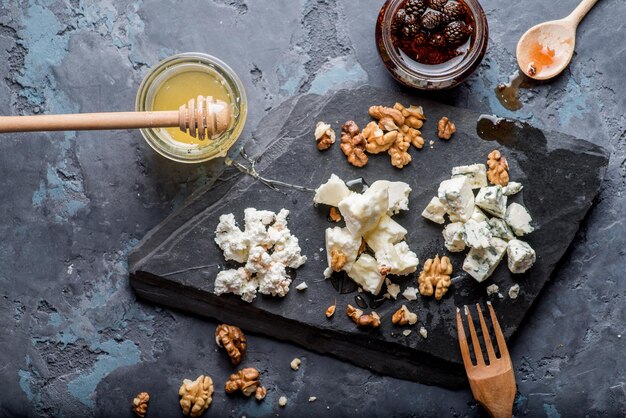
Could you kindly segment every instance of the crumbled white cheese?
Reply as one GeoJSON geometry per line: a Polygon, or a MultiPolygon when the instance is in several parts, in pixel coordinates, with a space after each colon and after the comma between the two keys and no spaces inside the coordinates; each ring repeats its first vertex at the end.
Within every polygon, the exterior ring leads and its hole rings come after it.
{"type": "Polygon", "coordinates": [[[486,289],[487,295],[490,296],[499,292],[499,288],[498,285],[494,284],[490,284],[486,289]]]}
{"type": "Polygon", "coordinates": [[[298,370],[301,364],[301,360],[298,358],[294,358],[290,363],[290,365],[291,369],[295,371],[298,370]]]}
{"type": "Polygon", "coordinates": [[[508,267],[512,273],[523,273],[532,267],[536,260],[536,254],[533,248],[527,243],[520,240],[514,239],[509,242],[507,250],[508,262],[508,267]]]}
{"type": "Polygon", "coordinates": [[[393,182],[385,180],[378,180],[371,185],[368,190],[376,191],[384,189],[388,189],[388,214],[391,215],[397,214],[400,210],[408,210],[408,204],[409,202],[408,197],[412,189],[410,187],[407,183],[401,182],[393,182]]]}
{"type": "Polygon", "coordinates": [[[511,196],[516,194],[522,190],[523,188],[522,184],[517,182],[509,182],[503,189],[503,194],[506,196],[511,196]]]}
{"type": "Polygon", "coordinates": [[[340,201],[338,207],[345,221],[347,227],[353,235],[361,237],[376,227],[382,216],[386,214],[388,209],[388,189],[373,190],[369,189],[362,194],[354,193],[346,197],[340,201]]]}
{"type": "Polygon", "coordinates": [[[252,276],[243,268],[233,269],[220,271],[217,276],[214,283],[214,294],[219,295],[226,293],[232,293],[236,295],[240,295],[242,299],[247,302],[251,302],[255,298],[258,286],[258,280],[252,276]]]}
{"type": "Polygon", "coordinates": [[[519,284],[512,285],[508,292],[508,294],[511,299],[515,299],[517,298],[519,294],[520,288],[519,284]]]}
{"type": "Polygon", "coordinates": [[[477,222],[471,219],[465,223],[464,228],[464,236],[466,245],[472,248],[484,249],[489,247],[492,236],[489,225],[486,221],[477,222]]]}
{"type": "Polygon", "coordinates": [[[412,301],[417,299],[418,289],[414,287],[407,287],[402,294],[406,299],[412,301]]]}
{"type": "Polygon", "coordinates": [[[403,331],[402,334],[406,337],[410,335],[412,331],[409,329],[407,329],[403,331]]]}
{"type": "Polygon", "coordinates": [[[352,268],[348,273],[349,277],[351,278],[365,290],[374,295],[378,295],[384,281],[384,276],[380,274],[380,269],[377,260],[368,254],[363,253],[354,264],[352,268]]]}
{"type": "Polygon", "coordinates": [[[444,244],[447,249],[451,252],[460,252],[464,250],[466,245],[465,243],[464,224],[461,222],[454,222],[447,225],[444,229],[442,233],[445,240],[444,244]]]}
{"type": "Polygon", "coordinates": [[[276,215],[272,211],[259,210],[252,208],[246,208],[244,211],[244,218],[245,230],[244,232],[248,240],[250,248],[256,246],[271,247],[272,243],[267,227],[274,221],[276,215]]]}
{"type": "Polygon", "coordinates": [[[376,252],[389,245],[393,245],[404,239],[408,231],[386,214],[380,220],[376,228],[371,231],[364,236],[366,242],[372,250],[376,252]]]}
{"type": "Polygon", "coordinates": [[[255,246],[250,249],[248,259],[245,266],[246,270],[253,274],[258,273],[266,273],[271,266],[273,262],[272,256],[267,252],[266,248],[259,246],[255,246]]]}
{"type": "Polygon", "coordinates": [[[400,292],[400,286],[391,282],[388,278],[385,280],[387,287],[387,291],[390,297],[394,298],[392,299],[397,299],[397,297],[400,292]]]}
{"type": "Polygon", "coordinates": [[[233,260],[241,263],[245,263],[248,257],[249,241],[243,231],[237,227],[234,215],[232,214],[225,214],[220,216],[218,226],[217,224],[215,241],[222,251],[226,260],[233,260]]]}
{"type": "Polygon", "coordinates": [[[428,332],[426,328],[422,326],[421,328],[420,326],[420,331],[419,331],[421,336],[425,339],[428,337],[428,332]]]}
{"type": "Polygon", "coordinates": [[[328,266],[323,275],[327,278],[332,275],[332,255],[333,249],[342,253],[346,256],[346,262],[342,270],[349,272],[352,268],[356,260],[361,243],[361,238],[358,236],[354,236],[347,228],[336,227],[326,229],[325,235],[327,259],[328,266]]]}
{"type": "Polygon", "coordinates": [[[484,187],[488,185],[487,181],[486,168],[485,164],[475,164],[471,165],[452,167],[452,178],[463,176],[468,177],[471,188],[474,189],[484,187]]]}
{"type": "Polygon", "coordinates": [[[491,275],[503,257],[506,252],[507,244],[504,240],[497,238],[492,238],[490,242],[490,246],[485,249],[472,248],[467,255],[463,264],[463,270],[470,274],[475,279],[479,282],[483,281],[491,275]]]}
{"type": "Polygon", "coordinates": [[[526,234],[531,233],[534,229],[532,225],[531,226],[532,219],[525,207],[517,203],[512,203],[506,210],[506,214],[505,219],[513,231],[517,236],[522,236],[526,234]]]}
{"type": "Polygon", "coordinates": [[[438,191],[438,197],[441,202],[446,208],[452,222],[460,221],[465,222],[469,220],[474,211],[475,206],[474,199],[474,195],[469,180],[466,176],[462,176],[443,181],[440,185],[438,191]]]}
{"type": "Polygon", "coordinates": [[[421,215],[426,218],[436,223],[441,224],[445,223],[444,215],[446,214],[446,208],[444,204],[442,204],[438,197],[433,197],[429,203],[423,211],[421,215]]]}
{"type": "Polygon", "coordinates": [[[404,310],[404,317],[408,322],[409,325],[413,325],[418,322],[418,317],[416,313],[410,311],[406,306],[407,305],[402,305],[401,308],[403,312],[404,310]]]}
{"type": "Polygon", "coordinates": [[[287,399],[285,396],[281,396],[278,402],[279,406],[283,407],[286,406],[288,400],[287,399]]]}
{"type": "Polygon", "coordinates": [[[404,241],[403,241],[394,245],[388,245],[375,252],[375,257],[378,262],[379,268],[386,267],[390,268],[389,273],[396,275],[406,275],[415,272],[419,264],[419,260],[414,252],[410,251],[408,244],[404,241]]]}
{"type": "Polygon", "coordinates": [[[291,280],[287,275],[284,264],[279,263],[273,263],[270,268],[266,273],[258,273],[257,276],[259,279],[259,285],[258,292],[262,294],[283,297],[289,292],[289,285],[291,284],[291,280]]]}
{"type": "Polygon", "coordinates": [[[494,186],[484,187],[479,190],[475,200],[476,205],[494,216],[501,218],[504,217],[506,211],[507,197],[502,192],[502,187],[498,185],[494,186]]]}
{"type": "Polygon", "coordinates": [[[312,397],[309,397],[308,401],[311,402],[317,401],[315,400],[318,399],[314,396],[310,396],[312,397]]]}
{"type": "Polygon", "coordinates": [[[308,286],[306,282],[299,283],[296,287],[297,290],[302,291],[308,288],[308,286]]]}
{"type": "Polygon", "coordinates": [[[332,174],[329,180],[316,189],[314,199],[314,203],[319,204],[323,204],[331,206],[338,206],[340,201],[352,193],[347,186],[344,181],[334,174],[332,174]]]}

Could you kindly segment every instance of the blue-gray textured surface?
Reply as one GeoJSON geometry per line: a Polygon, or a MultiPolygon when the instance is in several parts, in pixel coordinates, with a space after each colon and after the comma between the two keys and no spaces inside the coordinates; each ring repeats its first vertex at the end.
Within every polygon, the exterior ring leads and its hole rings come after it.
{"type": "MultiPolygon", "coordinates": [[[[136,131],[2,135],[0,139],[0,367],[0,414],[4,416],[124,416],[134,393],[146,389],[152,394],[151,413],[175,411],[180,378],[216,371],[224,353],[215,354],[212,322],[138,302],[128,287],[126,255],[132,246],[196,188],[211,182],[219,168],[212,164],[186,166],[170,163],[155,155],[136,131]]],[[[382,1],[310,0],[261,2],[238,0],[136,1],[121,0],[0,1],[0,114],[19,114],[132,109],[137,85],[150,66],[171,53],[195,50],[214,54],[229,63],[244,80],[251,108],[247,132],[258,123],[266,111],[294,94],[367,84],[398,89],[381,64],[373,42],[373,24],[382,1]]],[[[611,161],[602,190],[552,283],[544,291],[511,346],[519,393],[514,411],[517,416],[624,416],[626,409],[626,319],[625,298],[626,190],[625,97],[626,55],[624,18],[626,11],[623,0],[600,0],[581,26],[573,65],[558,79],[522,91],[523,109],[513,113],[501,107],[493,88],[515,71],[514,51],[517,38],[528,27],[540,21],[563,16],[576,5],[577,0],[508,2],[483,0],[490,22],[490,46],[482,66],[462,87],[433,97],[477,111],[524,119],[537,126],[589,138],[611,151],[611,161]]],[[[270,390],[264,402],[225,397],[219,388],[209,414],[219,416],[313,416],[368,415],[387,416],[475,416],[481,414],[467,390],[454,392],[374,375],[365,370],[276,341],[250,335],[249,359],[261,370],[270,390]],[[297,356],[304,360],[299,372],[289,370],[288,361],[297,356]],[[284,394],[290,401],[284,410],[277,406],[278,397],[284,394]]],[[[221,372],[214,377],[219,387],[226,376],[221,372]]]]}

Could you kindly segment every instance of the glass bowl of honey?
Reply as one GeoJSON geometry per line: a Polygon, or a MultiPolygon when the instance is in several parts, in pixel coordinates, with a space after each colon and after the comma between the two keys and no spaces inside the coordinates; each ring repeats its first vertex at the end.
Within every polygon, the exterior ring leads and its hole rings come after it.
{"type": "Polygon", "coordinates": [[[424,90],[435,90],[451,88],[462,82],[478,67],[486,52],[488,40],[488,26],[485,13],[477,0],[387,0],[380,11],[376,26],[376,42],[379,53],[386,67],[395,79],[408,87],[424,90]]]}
{"type": "Polygon", "coordinates": [[[137,111],[178,110],[181,105],[198,96],[209,96],[227,103],[232,107],[232,119],[227,130],[217,138],[209,139],[200,139],[182,131],[178,127],[141,129],[141,133],[150,146],[160,154],[172,160],[185,163],[198,163],[225,156],[241,134],[245,124],[247,113],[247,103],[243,84],[237,75],[227,64],[208,54],[192,52],[174,55],[163,60],[153,67],[144,78],[137,93],[135,107],[137,111]]]}

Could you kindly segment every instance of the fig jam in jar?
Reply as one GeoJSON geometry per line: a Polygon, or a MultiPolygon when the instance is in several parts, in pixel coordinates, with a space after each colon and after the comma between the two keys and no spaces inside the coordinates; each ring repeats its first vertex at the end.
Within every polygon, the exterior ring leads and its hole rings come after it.
{"type": "Polygon", "coordinates": [[[410,87],[426,90],[432,90],[450,88],[465,80],[479,65],[487,49],[488,31],[487,21],[483,10],[476,0],[388,0],[381,9],[376,26],[376,39],[379,52],[386,67],[397,80],[410,87]]]}

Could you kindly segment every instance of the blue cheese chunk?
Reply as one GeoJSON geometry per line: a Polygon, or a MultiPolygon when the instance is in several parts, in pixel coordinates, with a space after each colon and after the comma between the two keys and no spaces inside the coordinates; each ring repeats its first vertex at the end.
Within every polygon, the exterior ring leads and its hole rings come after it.
{"type": "Polygon", "coordinates": [[[341,200],[338,205],[340,211],[345,220],[346,226],[353,235],[360,237],[375,229],[383,215],[387,214],[388,206],[388,188],[380,188],[378,189],[369,189],[362,194],[353,193],[341,200]]]}
{"type": "Polygon", "coordinates": [[[440,185],[438,191],[438,197],[441,202],[446,208],[452,222],[460,221],[465,222],[469,220],[474,211],[475,206],[474,201],[474,195],[469,180],[466,176],[463,176],[443,181],[440,185]]]}
{"type": "Polygon", "coordinates": [[[463,270],[470,274],[476,281],[481,282],[490,277],[493,272],[496,268],[506,252],[508,243],[501,239],[493,237],[490,242],[490,246],[486,249],[472,248],[467,255],[463,264],[463,270]]]}
{"type": "Polygon", "coordinates": [[[464,235],[464,223],[460,222],[454,222],[447,225],[444,229],[442,233],[445,240],[445,247],[451,252],[460,252],[464,250],[466,245],[464,235]]]}
{"type": "Polygon", "coordinates": [[[466,245],[472,248],[486,249],[490,246],[490,242],[492,235],[489,225],[486,221],[477,222],[471,219],[464,224],[464,237],[466,245]]]}
{"type": "Polygon", "coordinates": [[[512,203],[506,210],[505,220],[517,236],[522,236],[526,234],[531,233],[534,229],[532,225],[531,226],[532,219],[525,207],[517,203],[512,203]]]}
{"type": "Polygon", "coordinates": [[[475,202],[477,206],[494,216],[501,218],[504,217],[506,211],[507,197],[502,192],[502,187],[498,185],[496,186],[484,187],[480,189],[476,197],[475,202]]]}
{"type": "Polygon", "coordinates": [[[477,207],[475,207],[474,211],[471,217],[471,219],[475,220],[476,222],[487,221],[488,219],[487,217],[481,209],[477,207]]]}
{"type": "Polygon", "coordinates": [[[378,295],[384,282],[385,276],[381,275],[378,263],[375,258],[367,254],[362,254],[352,267],[348,274],[362,289],[374,295],[378,295]]]}
{"type": "Polygon", "coordinates": [[[438,197],[433,197],[427,206],[422,213],[422,216],[436,223],[441,224],[445,223],[444,215],[446,214],[446,208],[444,204],[442,204],[438,197]]]}
{"type": "Polygon", "coordinates": [[[335,227],[326,229],[325,236],[328,267],[324,270],[324,276],[327,278],[331,276],[333,271],[332,260],[333,251],[339,252],[346,257],[346,261],[341,270],[349,272],[356,260],[361,243],[361,237],[352,235],[347,228],[335,227]]]}
{"type": "Polygon", "coordinates": [[[516,194],[520,192],[523,188],[522,184],[517,182],[510,182],[506,185],[508,186],[503,187],[503,194],[506,196],[511,196],[516,194]]]}
{"type": "Polygon", "coordinates": [[[508,265],[509,268],[512,273],[523,273],[532,267],[536,260],[536,253],[529,244],[520,240],[514,239],[510,241],[507,249],[508,265]]]}
{"type": "Polygon", "coordinates": [[[488,186],[485,164],[472,164],[474,165],[458,166],[452,168],[452,176],[453,178],[462,176],[466,176],[469,180],[470,187],[474,189],[488,186]]]}
{"type": "Polygon", "coordinates": [[[497,237],[507,241],[514,239],[515,237],[513,233],[507,223],[503,220],[495,217],[488,220],[488,223],[491,229],[491,232],[494,237],[497,237]]]}
{"type": "Polygon", "coordinates": [[[352,193],[347,186],[344,181],[334,174],[332,174],[329,180],[325,183],[321,185],[315,190],[314,203],[317,204],[323,204],[331,206],[338,206],[340,201],[352,193]]]}
{"type": "Polygon", "coordinates": [[[375,252],[380,250],[388,245],[392,245],[401,241],[407,235],[407,230],[398,223],[394,221],[389,215],[383,215],[376,228],[365,235],[364,238],[369,247],[375,252]]]}
{"type": "Polygon", "coordinates": [[[409,201],[408,198],[411,191],[412,190],[408,184],[404,182],[393,182],[385,180],[378,180],[373,183],[368,190],[371,190],[372,192],[384,189],[387,189],[388,193],[388,208],[387,212],[390,216],[396,214],[402,210],[409,210],[408,205],[409,201]]]}

